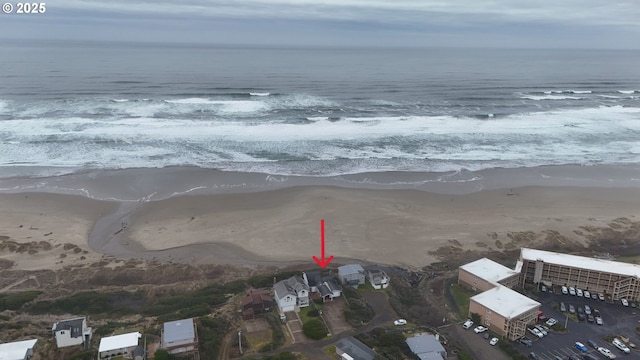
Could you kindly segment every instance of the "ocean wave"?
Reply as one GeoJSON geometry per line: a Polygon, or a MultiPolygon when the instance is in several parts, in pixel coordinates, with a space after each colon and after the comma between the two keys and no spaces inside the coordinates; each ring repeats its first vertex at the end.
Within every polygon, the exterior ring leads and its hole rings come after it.
{"type": "Polygon", "coordinates": [[[268,92],[262,92],[264,93],[256,92],[250,92],[249,95],[252,96],[268,96],[271,94],[268,92]]]}
{"type": "Polygon", "coordinates": [[[521,98],[525,99],[538,101],[551,100],[579,100],[584,99],[581,97],[570,96],[564,95],[546,95],[542,96],[532,95],[522,95],[521,98]]]}
{"type": "Polygon", "coordinates": [[[562,93],[571,94],[592,94],[592,91],[590,90],[551,90],[549,91],[544,91],[543,93],[548,95],[551,94],[564,94],[562,93]]]}
{"type": "Polygon", "coordinates": [[[621,94],[633,94],[637,92],[640,92],[640,91],[634,90],[618,90],[617,92],[621,94]]]}

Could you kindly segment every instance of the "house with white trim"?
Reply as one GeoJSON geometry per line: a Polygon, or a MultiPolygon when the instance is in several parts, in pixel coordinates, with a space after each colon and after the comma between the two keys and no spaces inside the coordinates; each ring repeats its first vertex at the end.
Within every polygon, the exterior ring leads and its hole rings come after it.
{"type": "Polygon", "coordinates": [[[85,345],[88,349],[92,338],[92,328],[87,326],[87,322],[85,317],[79,317],[77,318],[67,319],[53,324],[52,329],[52,333],[55,338],[57,347],[60,348],[72,346],[85,345]]]}
{"type": "Polygon", "coordinates": [[[124,334],[101,338],[99,349],[99,359],[103,359],[110,358],[114,356],[122,356],[123,359],[142,359],[144,354],[144,350],[140,344],[140,339],[142,338],[142,334],[138,332],[133,332],[124,334]]]}
{"type": "Polygon", "coordinates": [[[277,282],[274,286],[274,296],[279,309],[281,313],[292,311],[298,308],[309,306],[309,286],[298,276],[291,276],[293,277],[277,282]]]}

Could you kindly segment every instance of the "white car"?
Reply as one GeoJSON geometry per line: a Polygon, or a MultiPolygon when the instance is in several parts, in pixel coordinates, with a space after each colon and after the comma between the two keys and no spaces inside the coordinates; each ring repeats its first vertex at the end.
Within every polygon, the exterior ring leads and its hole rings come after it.
{"type": "Polygon", "coordinates": [[[571,287],[569,287],[569,291],[570,295],[574,296],[576,295],[576,291],[575,288],[571,287]]]}
{"type": "Polygon", "coordinates": [[[476,326],[478,327],[474,328],[474,332],[476,333],[480,333],[484,332],[488,330],[489,329],[483,326],[476,326]]]}
{"type": "Polygon", "coordinates": [[[591,298],[591,295],[589,291],[584,291],[584,297],[587,298],[591,298]]]}
{"type": "Polygon", "coordinates": [[[603,347],[599,347],[597,350],[603,355],[608,358],[611,359],[615,359],[616,357],[616,355],[612,353],[609,349],[603,347]]]}
{"type": "Polygon", "coordinates": [[[579,297],[583,297],[583,291],[580,289],[578,288],[574,291],[576,291],[576,295],[579,297]]]}
{"type": "Polygon", "coordinates": [[[536,328],[528,328],[528,331],[539,338],[542,338],[544,335],[536,328]]]}
{"type": "Polygon", "coordinates": [[[604,295],[602,293],[598,293],[598,296],[599,300],[604,301],[605,299],[604,295]]]}
{"type": "Polygon", "coordinates": [[[568,288],[566,286],[562,286],[561,290],[564,295],[567,295],[568,293],[568,288]]]}
{"type": "Polygon", "coordinates": [[[499,339],[497,337],[493,337],[490,341],[490,343],[489,341],[490,345],[494,346],[498,343],[499,339]]]}
{"type": "Polygon", "coordinates": [[[553,318],[549,318],[546,322],[546,324],[550,327],[555,326],[553,325],[557,324],[557,320],[553,318]]]}
{"type": "Polygon", "coordinates": [[[612,344],[622,351],[628,354],[630,353],[630,349],[620,340],[618,338],[614,338],[614,339],[612,342],[612,344]]]}
{"type": "Polygon", "coordinates": [[[627,300],[623,298],[622,300],[621,298],[621,302],[623,306],[629,306],[629,304],[627,300]]]}
{"type": "Polygon", "coordinates": [[[407,323],[408,322],[404,319],[399,319],[394,321],[394,325],[398,326],[402,325],[406,325],[407,323]]]}
{"type": "Polygon", "coordinates": [[[539,330],[543,335],[544,336],[548,335],[548,332],[543,327],[539,325],[535,325],[535,328],[539,330]]]}
{"type": "Polygon", "coordinates": [[[468,329],[472,327],[473,325],[473,321],[469,319],[465,321],[462,326],[463,326],[464,329],[468,329]]]}

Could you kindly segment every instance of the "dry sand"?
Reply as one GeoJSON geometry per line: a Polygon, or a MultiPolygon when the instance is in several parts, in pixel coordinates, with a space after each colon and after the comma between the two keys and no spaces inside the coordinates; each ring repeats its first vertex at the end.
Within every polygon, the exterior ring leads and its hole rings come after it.
{"type": "Polygon", "coordinates": [[[227,244],[243,249],[251,260],[260,259],[277,262],[308,261],[319,252],[319,220],[324,217],[326,223],[327,255],[334,255],[338,258],[420,267],[438,260],[431,252],[441,247],[460,244],[465,249],[496,248],[496,239],[505,244],[511,241],[507,234],[513,232],[554,230],[583,243],[587,240],[573,232],[580,226],[606,226],[614,218],[625,217],[633,220],[640,215],[640,189],[630,189],[538,187],[485,191],[464,195],[444,195],[408,190],[375,191],[320,187],[303,187],[259,193],[189,197],[185,196],[146,204],[139,209],[128,233],[130,238],[146,249],[160,250],[190,244],[227,244]]]}
{"type": "MultiPolygon", "coordinates": [[[[126,216],[127,228],[117,233],[112,230],[120,227],[121,218],[114,218],[112,227],[96,235],[97,241],[111,246],[92,247],[115,256],[166,259],[193,263],[266,264],[284,266],[293,263],[312,263],[311,256],[319,254],[319,220],[326,219],[327,255],[336,255],[336,264],[354,260],[388,264],[421,267],[438,260],[435,251],[444,247],[453,246],[474,250],[498,249],[513,241],[509,233],[529,231],[537,232],[553,230],[583,244],[588,240],[575,232],[582,226],[606,227],[613,219],[624,217],[635,222],[640,220],[640,189],[560,187],[529,187],[485,191],[461,195],[443,195],[411,190],[361,190],[330,187],[298,187],[258,193],[184,196],[158,201],[135,204],[126,216]]],[[[95,221],[116,209],[117,204],[69,195],[39,194],[0,194],[0,237],[0,244],[30,244],[20,251],[0,247],[0,258],[15,262],[14,268],[27,269],[54,268],[83,261],[93,262],[102,256],[87,247],[87,237],[95,221]],[[52,244],[47,251],[41,241],[52,244]],[[29,254],[29,246],[37,251],[29,254]]]]}

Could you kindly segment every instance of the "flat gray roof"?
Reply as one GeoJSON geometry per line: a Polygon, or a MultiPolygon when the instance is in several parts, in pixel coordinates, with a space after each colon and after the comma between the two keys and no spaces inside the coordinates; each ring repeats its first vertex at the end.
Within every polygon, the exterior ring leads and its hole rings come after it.
{"type": "Polygon", "coordinates": [[[183,340],[195,340],[194,324],[193,319],[189,318],[190,319],[185,319],[169,322],[164,323],[164,327],[163,340],[164,343],[173,342],[183,340]]]}
{"type": "Polygon", "coordinates": [[[413,353],[419,356],[424,353],[437,352],[437,353],[446,351],[440,342],[432,335],[424,334],[420,334],[405,340],[408,345],[413,353]]]}

